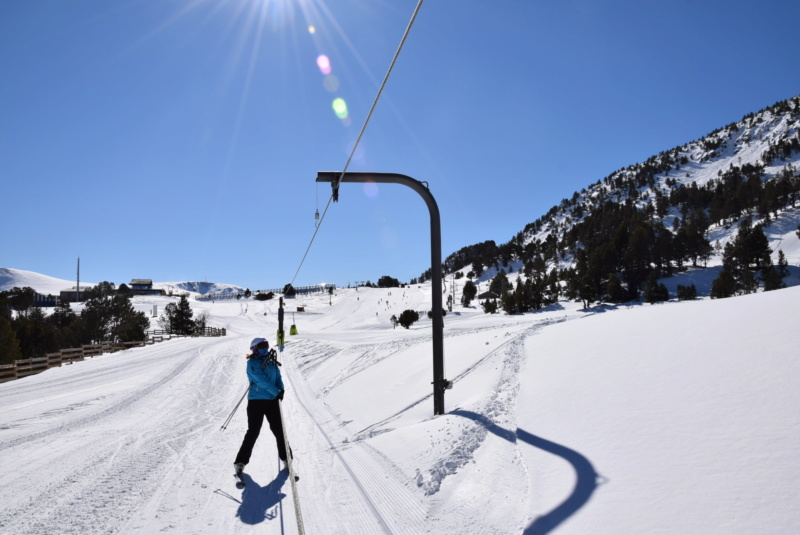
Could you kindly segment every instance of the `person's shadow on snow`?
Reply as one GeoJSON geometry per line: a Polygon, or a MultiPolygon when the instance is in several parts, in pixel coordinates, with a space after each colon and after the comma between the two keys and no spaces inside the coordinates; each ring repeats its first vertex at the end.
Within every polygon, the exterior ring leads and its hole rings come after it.
{"type": "Polygon", "coordinates": [[[281,501],[287,495],[280,491],[288,478],[287,472],[283,469],[273,481],[262,487],[247,474],[242,475],[246,485],[243,491],[241,504],[237,512],[237,516],[243,523],[253,525],[276,518],[279,514],[277,508],[281,501]]]}

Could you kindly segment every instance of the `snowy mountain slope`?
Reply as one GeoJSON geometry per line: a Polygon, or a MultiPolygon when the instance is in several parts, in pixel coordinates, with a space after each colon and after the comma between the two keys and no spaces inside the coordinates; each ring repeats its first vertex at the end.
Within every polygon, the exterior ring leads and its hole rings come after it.
{"type": "Polygon", "coordinates": [[[212,294],[244,294],[247,289],[237,285],[216,283],[204,281],[197,281],[195,282],[164,282],[154,283],[154,287],[163,288],[167,290],[174,290],[175,293],[182,293],[187,292],[191,294],[197,294],[201,295],[212,294]]]}
{"type": "MultiPolygon", "coordinates": [[[[483,262],[487,271],[480,280],[486,280],[496,273],[502,259],[511,260],[509,265],[517,271],[532,254],[543,254],[549,270],[553,268],[564,269],[574,267],[575,250],[587,244],[572,242],[569,233],[591,214],[602,213],[606,202],[635,206],[640,211],[657,206],[659,197],[669,200],[671,193],[682,187],[709,186],[734,168],[757,167],[764,170],[761,180],[764,184],[775,181],[782,176],[794,176],[795,186],[800,168],[800,97],[795,97],[746,116],[697,140],[665,151],[646,160],[616,171],[563,201],[523,230],[509,242],[498,246],[497,257],[483,262]],[[543,246],[552,241],[550,248],[543,246]]],[[[791,265],[800,264],[794,233],[800,224],[796,193],[794,199],[773,213],[769,222],[755,208],[749,207],[738,216],[710,221],[706,236],[712,244],[721,248],[736,235],[739,223],[746,218],[752,218],[753,224],[766,223],[774,263],[778,261],[778,250],[783,249],[791,265]],[[783,239],[788,236],[792,238],[788,243],[783,239]],[[787,247],[793,251],[790,257],[787,247]]],[[[674,232],[673,224],[686,218],[685,206],[670,205],[665,215],[653,215],[653,223],[661,223],[674,232]]],[[[472,260],[458,264],[460,250],[445,261],[453,271],[473,269],[472,260]]],[[[721,255],[718,251],[710,260],[708,266],[721,265],[721,255]]],[[[705,206],[706,216],[710,215],[710,206],[705,206]]]]}
{"type": "MultiPolygon", "coordinates": [[[[429,321],[423,319],[408,330],[392,328],[389,318],[404,308],[429,309],[430,285],[418,288],[338,290],[334,296],[308,296],[287,305],[303,304],[308,312],[286,315],[298,328],[281,357],[288,390],[284,406],[300,478],[299,491],[307,533],[753,533],[788,533],[800,528],[795,505],[800,492],[800,419],[796,410],[800,363],[792,334],[799,287],[729,299],[582,310],[569,302],[521,316],[490,315],[460,306],[445,317],[446,373],[456,386],[446,394],[446,415],[434,417],[430,389],[432,371],[429,321]]],[[[296,533],[290,487],[279,470],[272,436],[263,433],[247,471],[248,486],[242,492],[233,485],[231,462],[247,426],[242,408],[225,432],[219,428],[246,388],[244,353],[252,336],[274,337],[277,302],[191,302],[194,311],[208,310],[211,324],[229,329],[226,338],[175,340],[81,362],[0,385],[3,410],[0,416],[0,533],[296,533]]],[[[168,297],[135,297],[135,307],[165,306],[168,297]]]]}
{"type": "MultiPolygon", "coordinates": [[[[71,288],[77,285],[76,281],[70,281],[56,278],[29,271],[10,268],[0,268],[0,291],[6,291],[16,287],[22,288],[27,287],[33,288],[37,292],[43,295],[59,295],[61,290],[71,288]]],[[[95,285],[96,283],[81,282],[81,287],[90,287],[95,285]]]]}

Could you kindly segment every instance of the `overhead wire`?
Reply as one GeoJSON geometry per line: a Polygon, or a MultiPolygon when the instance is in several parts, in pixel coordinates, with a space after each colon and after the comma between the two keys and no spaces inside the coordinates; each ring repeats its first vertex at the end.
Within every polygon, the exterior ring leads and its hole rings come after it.
{"type": "Polygon", "coordinates": [[[290,284],[293,285],[303,265],[314,242],[330,205],[334,198],[340,184],[345,175],[367,126],[375,109],[406,40],[408,36],[423,2],[423,0],[418,0],[418,2],[388,69],[380,86],[371,107],[340,175],[332,185],[332,192],[318,221],[316,221],[316,227],[309,244],[292,279],[290,284]]]}

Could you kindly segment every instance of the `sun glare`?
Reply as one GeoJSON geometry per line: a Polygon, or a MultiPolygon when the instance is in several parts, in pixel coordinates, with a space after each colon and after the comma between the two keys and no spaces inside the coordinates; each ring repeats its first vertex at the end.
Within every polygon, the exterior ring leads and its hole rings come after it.
{"type": "Polygon", "coordinates": [[[218,25],[215,29],[220,44],[227,44],[229,50],[223,52],[226,57],[219,71],[220,92],[238,92],[238,106],[229,153],[233,153],[238,142],[240,128],[250,106],[250,99],[256,98],[257,90],[251,87],[265,65],[275,66],[275,60],[285,63],[293,57],[297,64],[295,72],[307,72],[307,68],[315,64],[321,87],[330,97],[319,96],[329,102],[330,109],[346,128],[352,125],[352,116],[347,101],[347,87],[343,84],[342,71],[347,69],[348,65],[341,65],[341,58],[353,59],[364,67],[364,61],[324,0],[189,0],[133,46],[138,45],[166,32],[175,25],[184,23],[197,24],[197,31],[218,25]],[[353,55],[344,55],[338,47],[342,42],[353,55]],[[309,48],[317,53],[309,56],[309,48]]]}

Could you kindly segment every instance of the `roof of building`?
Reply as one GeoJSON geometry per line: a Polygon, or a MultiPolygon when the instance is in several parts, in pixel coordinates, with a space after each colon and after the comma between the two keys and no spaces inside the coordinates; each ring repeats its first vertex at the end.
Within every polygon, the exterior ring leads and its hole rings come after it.
{"type": "MultiPolygon", "coordinates": [[[[87,290],[91,289],[95,286],[93,285],[81,285],[80,287],[80,291],[83,292],[87,290]]],[[[75,292],[77,291],[77,287],[70,287],[72,288],[68,288],[60,290],[60,292],[75,292]]]]}

